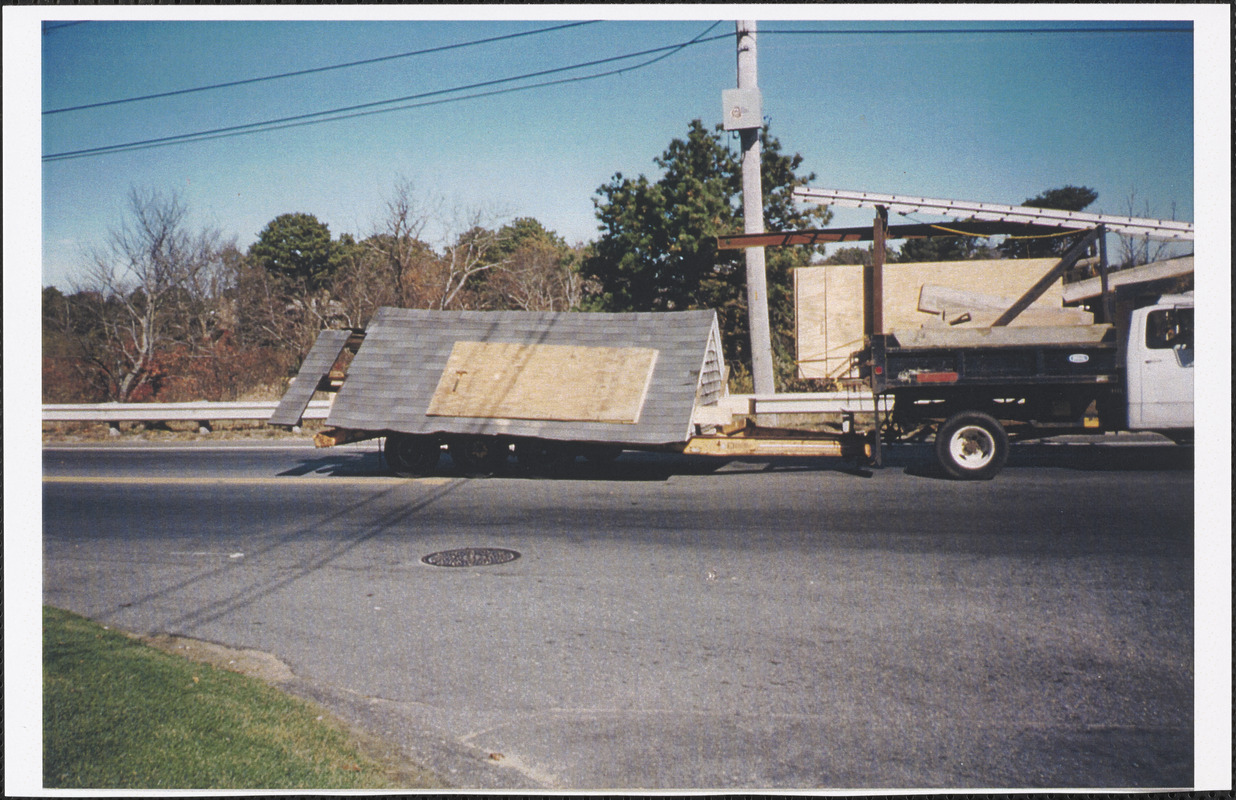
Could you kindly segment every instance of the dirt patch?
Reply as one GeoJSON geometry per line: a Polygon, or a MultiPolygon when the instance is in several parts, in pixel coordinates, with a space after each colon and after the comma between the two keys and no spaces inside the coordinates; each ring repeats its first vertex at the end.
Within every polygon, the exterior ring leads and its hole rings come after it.
{"type": "Polygon", "coordinates": [[[162,651],[227,670],[235,672],[273,684],[277,684],[293,680],[295,676],[288,666],[271,654],[255,650],[229,648],[225,646],[178,636],[160,635],[140,638],[144,643],[162,651]]]}
{"type": "MultiPolygon", "coordinates": [[[[132,637],[158,650],[260,680],[276,687],[297,680],[289,667],[273,655],[259,650],[230,648],[226,646],[179,636],[158,635],[132,637]]],[[[388,778],[404,789],[442,789],[451,787],[430,771],[408,762],[400,748],[389,741],[346,723],[323,709],[321,721],[346,732],[350,740],[363,756],[382,765],[388,778]]]]}

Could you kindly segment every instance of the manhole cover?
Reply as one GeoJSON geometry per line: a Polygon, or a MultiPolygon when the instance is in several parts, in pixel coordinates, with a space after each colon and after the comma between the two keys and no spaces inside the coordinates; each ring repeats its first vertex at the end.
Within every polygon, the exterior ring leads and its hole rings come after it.
{"type": "Polygon", "coordinates": [[[422,562],[433,566],[448,567],[470,567],[500,564],[512,561],[520,557],[518,552],[511,550],[499,548],[462,548],[434,553],[421,558],[422,562]]]}

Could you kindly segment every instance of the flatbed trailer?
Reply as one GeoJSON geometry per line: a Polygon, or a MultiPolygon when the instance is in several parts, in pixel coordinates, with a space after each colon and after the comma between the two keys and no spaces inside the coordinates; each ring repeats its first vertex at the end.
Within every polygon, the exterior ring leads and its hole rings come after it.
{"type": "Polygon", "coordinates": [[[415,477],[436,471],[445,450],[457,471],[470,476],[490,476],[508,468],[512,455],[522,469],[544,473],[561,472],[578,458],[603,462],[628,449],[723,457],[776,456],[870,458],[875,449],[874,432],[768,428],[747,415],[730,413],[720,402],[727,394],[718,324],[713,311],[608,314],[520,312],[453,312],[382,308],[365,331],[323,331],[306,358],[296,379],[268,422],[281,426],[296,426],[309,400],[318,392],[336,392],[324,429],[313,441],[321,447],[382,438],[385,462],[394,474],[415,477]]]}

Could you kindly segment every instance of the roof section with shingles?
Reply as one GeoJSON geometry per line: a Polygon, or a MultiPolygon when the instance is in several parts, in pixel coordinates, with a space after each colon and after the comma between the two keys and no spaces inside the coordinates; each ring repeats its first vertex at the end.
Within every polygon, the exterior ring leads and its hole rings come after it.
{"type": "Polygon", "coordinates": [[[267,424],[294,426],[300,424],[301,418],[322,378],[328,374],[351,336],[351,330],[322,330],[307,355],[295,380],[269,419],[267,424]]]}
{"type": "Polygon", "coordinates": [[[374,316],[326,421],[329,426],[360,430],[387,430],[418,434],[487,434],[575,441],[652,445],[682,442],[689,437],[692,412],[710,337],[715,335],[716,316],[712,310],[658,313],[595,313],[435,311],[385,308],[374,316]],[[425,414],[454,346],[457,341],[612,348],[651,348],[659,351],[639,418],[635,424],[555,420],[496,419],[432,416],[425,414]]]}

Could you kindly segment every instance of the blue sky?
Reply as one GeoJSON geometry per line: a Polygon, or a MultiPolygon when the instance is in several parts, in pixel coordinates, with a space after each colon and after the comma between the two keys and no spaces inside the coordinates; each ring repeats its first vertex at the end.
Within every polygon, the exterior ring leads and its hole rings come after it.
{"type": "MultiPolygon", "coordinates": [[[[42,156],[232,126],[432,92],[719,36],[623,74],[282,130],[41,163],[42,283],[71,286],[88,249],[121,222],[130,186],[180,192],[198,226],[217,227],[244,247],[278,214],[308,211],[339,233],[368,234],[398,178],[460,210],[486,210],[496,219],[530,215],[574,243],[596,238],[595,191],[616,173],[655,175],[654,158],[697,117],[710,125],[720,120],[720,92],[735,85],[734,23],[707,8],[684,9],[679,18],[648,21],[637,13],[578,8],[540,19],[456,21],[176,21],[95,21],[74,25],[49,20],[37,43],[42,66],[40,111],[307,69],[550,27],[564,20],[610,19],[554,32],[327,72],[119,105],[42,115],[42,156]]],[[[955,21],[959,14],[914,22],[888,20],[890,6],[842,20],[812,19],[807,12],[839,14],[829,7],[788,7],[773,19],[759,19],[759,77],[766,115],[786,151],[801,153],[816,186],[1016,204],[1044,190],[1070,183],[1091,186],[1101,195],[1092,211],[1123,214],[1134,191],[1138,214],[1193,220],[1194,71],[1192,21],[1178,11],[1143,9],[1142,22],[1073,14],[1074,19],[1012,20],[997,7],[974,23],[955,21]],[[984,28],[1166,27],[1179,33],[979,33],[984,28]],[[901,30],[971,28],[964,34],[901,34],[901,30]],[[856,29],[887,33],[810,34],[803,31],[856,29]]],[[[648,62],[659,54],[546,76],[537,80],[583,76],[648,62]]],[[[838,224],[867,222],[865,210],[838,212],[838,224]]]]}

